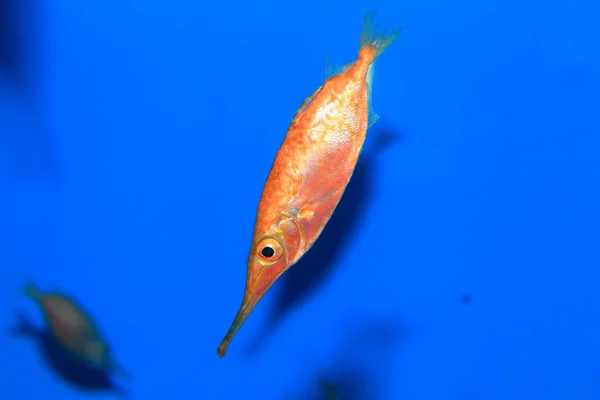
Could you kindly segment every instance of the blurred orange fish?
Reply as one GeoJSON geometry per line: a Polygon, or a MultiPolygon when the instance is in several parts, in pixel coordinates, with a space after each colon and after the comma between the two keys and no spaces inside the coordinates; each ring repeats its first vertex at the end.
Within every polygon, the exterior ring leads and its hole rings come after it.
{"type": "Polygon", "coordinates": [[[378,26],[373,27],[374,12],[368,12],[364,19],[357,61],[338,69],[327,66],[327,78],[324,84],[305,100],[296,113],[275,159],[262,193],[256,218],[253,238],[248,261],[245,291],[242,304],[228,332],[218,348],[217,353],[220,357],[224,356],[233,337],[259,301],[276,280],[302,257],[316,241],[338,204],[353,173],[366,136],[367,129],[375,123],[377,116],[370,107],[370,99],[373,61],[400,35],[400,28],[378,35],[378,26]]]}

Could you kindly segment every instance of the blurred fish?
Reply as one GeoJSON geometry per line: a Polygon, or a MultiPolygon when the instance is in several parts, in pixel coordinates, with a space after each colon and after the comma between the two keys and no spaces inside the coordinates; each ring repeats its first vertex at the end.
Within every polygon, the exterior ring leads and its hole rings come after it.
{"type": "Polygon", "coordinates": [[[35,301],[42,311],[49,329],[58,342],[73,355],[92,368],[114,373],[124,378],[130,378],[130,374],[114,361],[111,349],[98,326],[76,301],[59,292],[42,292],[34,284],[27,284],[24,290],[25,295],[35,301]]]}
{"type": "Polygon", "coordinates": [[[35,341],[47,367],[66,383],[86,394],[111,394],[122,400],[129,400],[133,394],[114,380],[110,373],[90,366],[79,357],[74,356],[72,352],[65,348],[48,329],[43,329],[37,326],[22,312],[18,312],[16,322],[9,332],[12,337],[29,338],[35,341]]]}
{"type": "Polygon", "coordinates": [[[318,238],[337,206],[352,176],[368,130],[378,118],[371,108],[370,101],[373,62],[399,35],[400,29],[378,35],[377,28],[372,26],[374,13],[368,12],[364,19],[357,61],[340,68],[327,65],[327,78],[324,84],[306,99],[296,113],[275,159],[262,193],[256,218],[252,243],[248,260],[246,284],[242,303],[226,335],[216,351],[223,358],[232,339],[259,301],[276,280],[308,251],[318,238]]]}

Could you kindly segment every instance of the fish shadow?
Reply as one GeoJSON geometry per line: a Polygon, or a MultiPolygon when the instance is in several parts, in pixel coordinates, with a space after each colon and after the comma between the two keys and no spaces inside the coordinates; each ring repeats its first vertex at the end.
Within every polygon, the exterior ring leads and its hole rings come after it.
{"type": "Polygon", "coordinates": [[[365,400],[385,398],[390,397],[383,394],[385,382],[385,373],[389,370],[390,356],[396,348],[408,339],[410,333],[408,328],[394,321],[379,320],[371,322],[357,328],[343,330],[350,333],[340,347],[338,355],[331,368],[322,374],[336,388],[339,395],[337,399],[350,400],[365,400]]]}
{"type": "Polygon", "coordinates": [[[47,128],[46,122],[42,115],[37,93],[32,74],[37,68],[36,64],[39,53],[38,49],[40,32],[36,24],[36,15],[40,5],[29,0],[0,0],[0,158],[10,177],[30,181],[54,181],[60,174],[60,168],[57,157],[56,145],[47,128]]]}
{"type": "Polygon", "coordinates": [[[389,356],[395,348],[407,339],[409,332],[407,328],[393,321],[378,320],[356,327],[344,329],[348,334],[341,343],[333,360],[327,367],[317,369],[315,380],[311,380],[301,394],[297,397],[287,397],[291,400],[370,400],[390,397],[382,395],[383,384],[382,377],[388,368],[387,363],[391,360],[389,356]]]}
{"type": "Polygon", "coordinates": [[[298,391],[293,395],[286,395],[280,400],[372,400],[369,394],[369,384],[365,379],[364,374],[359,370],[353,367],[345,367],[343,370],[322,372],[316,379],[310,381],[307,386],[298,391]]]}
{"type": "Polygon", "coordinates": [[[131,395],[129,391],[116,383],[106,371],[99,369],[93,368],[84,363],[74,356],[58,342],[50,332],[36,327],[24,313],[17,313],[16,323],[9,331],[10,336],[18,338],[28,338],[35,341],[42,356],[46,364],[58,377],[71,386],[82,391],[100,393],[112,393],[122,400],[130,399],[131,395]]]}
{"type": "Polygon", "coordinates": [[[25,92],[29,91],[31,85],[30,76],[32,64],[37,55],[36,43],[39,30],[37,26],[31,26],[37,22],[36,14],[39,9],[40,3],[29,0],[0,0],[0,74],[4,79],[5,83],[9,84],[12,88],[25,92]]]}
{"type": "Polygon", "coordinates": [[[18,0],[0,0],[0,67],[5,77],[15,83],[21,83],[23,78],[23,39],[20,34],[20,27],[21,17],[24,10],[22,2],[18,0]]]}
{"type": "Polygon", "coordinates": [[[266,322],[262,327],[261,331],[245,350],[245,357],[254,357],[265,344],[287,314],[308,298],[331,276],[338,264],[338,260],[344,249],[351,242],[361,225],[365,211],[369,206],[372,199],[378,159],[383,152],[399,142],[404,137],[399,133],[384,127],[373,130],[365,145],[366,149],[361,153],[352,177],[334,213],[318,239],[309,251],[276,282],[276,297],[272,308],[266,322]]]}

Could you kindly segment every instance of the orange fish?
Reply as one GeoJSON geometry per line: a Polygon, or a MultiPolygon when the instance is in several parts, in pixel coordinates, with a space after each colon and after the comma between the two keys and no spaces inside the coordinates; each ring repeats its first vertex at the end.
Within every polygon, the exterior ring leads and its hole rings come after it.
{"type": "Polygon", "coordinates": [[[259,204],[248,261],[245,291],[242,304],[230,328],[217,350],[218,357],[223,357],[233,337],[259,301],[276,280],[305,254],[318,238],[337,206],[353,173],[369,127],[373,125],[378,117],[370,107],[370,84],[372,80],[372,65],[376,59],[400,34],[400,28],[378,35],[378,26],[373,27],[374,12],[368,12],[364,19],[357,61],[338,69],[327,66],[327,78],[324,84],[306,99],[296,113],[290,125],[286,136],[277,154],[265,184],[259,204]]]}

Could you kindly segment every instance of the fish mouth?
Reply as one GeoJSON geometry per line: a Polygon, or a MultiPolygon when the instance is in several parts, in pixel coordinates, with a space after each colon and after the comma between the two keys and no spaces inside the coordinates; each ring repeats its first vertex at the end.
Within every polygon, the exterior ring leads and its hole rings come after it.
{"type": "MultiPolygon", "coordinates": [[[[239,309],[226,335],[222,341],[219,345],[217,350],[217,354],[220,358],[224,357],[233,338],[243,323],[247,318],[250,313],[251,309],[248,304],[244,302],[239,309]]],[[[254,301],[254,305],[258,302],[254,301]]]]}
{"type": "Polygon", "coordinates": [[[264,293],[259,295],[255,294],[251,294],[245,297],[229,329],[221,343],[218,345],[217,354],[220,358],[224,357],[233,338],[255,307],[259,300],[263,297],[264,293]]]}
{"type": "Polygon", "coordinates": [[[283,258],[278,262],[269,266],[262,266],[259,273],[247,283],[243,301],[227,333],[217,349],[217,355],[221,358],[223,358],[228,348],[230,343],[235,335],[261,299],[273,284],[286,269],[283,258]]]}

